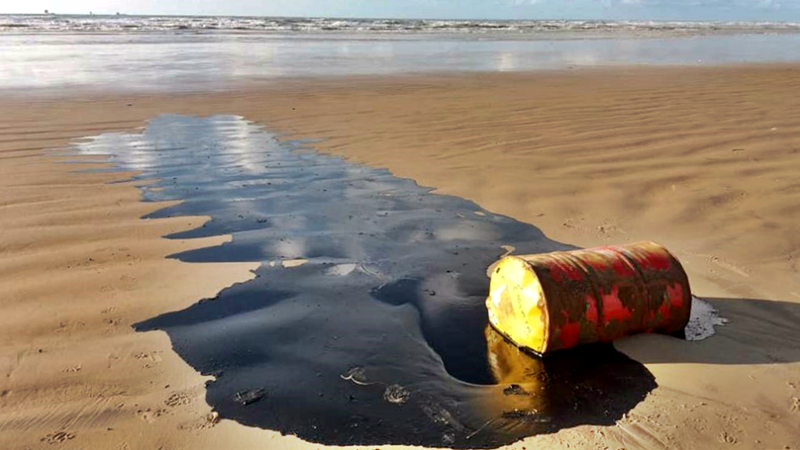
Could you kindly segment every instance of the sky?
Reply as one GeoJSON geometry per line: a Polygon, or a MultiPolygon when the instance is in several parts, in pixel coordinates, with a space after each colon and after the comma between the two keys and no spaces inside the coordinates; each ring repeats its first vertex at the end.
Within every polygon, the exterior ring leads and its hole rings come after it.
{"type": "Polygon", "coordinates": [[[800,0],[0,0],[0,13],[40,13],[47,9],[54,13],[71,14],[85,13],[110,14],[118,12],[126,14],[225,15],[343,17],[490,19],[642,19],[665,20],[747,20],[800,21],[800,0]]]}

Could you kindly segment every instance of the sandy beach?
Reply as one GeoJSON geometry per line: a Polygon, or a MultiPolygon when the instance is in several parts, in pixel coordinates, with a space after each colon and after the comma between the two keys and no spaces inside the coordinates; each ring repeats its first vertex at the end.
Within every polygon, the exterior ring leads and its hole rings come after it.
{"type": "Polygon", "coordinates": [[[185,263],[165,256],[226,241],[226,236],[197,239],[163,239],[165,235],[201,226],[207,217],[141,218],[168,205],[141,201],[140,181],[112,183],[130,178],[130,173],[80,171],[109,166],[108,160],[76,164],[57,154],[77,139],[113,131],[135,131],[160,114],[237,115],[289,139],[312,138],[316,150],[367,165],[474,202],[489,211],[535,225],[556,242],[585,247],[649,239],[664,244],[683,262],[695,295],[710,301],[729,322],[706,341],[688,342],[660,335],[635,336],[614,342],[617,349],[647,367],[659,386],[613,426],[585,425],[527,438],[510,448],[643,448],[647,449],[732,448],[792,449],[800,446],[800,279],[797,274],[800,257],[800,97],[800,65],[750,65],[711,67],[618,67],[512,73],[465,73],[305,78],[249,82],[229,91],[165,93],[66,90],[38,95],[5,94],[0,104],[0,334],[0,447],[11,449],[55,448],[76,449],[317,448],[321,446],[221,418],[206,404],[204,378],[174,352],[168,335],[161,331],[137,333],[130,326],[167,312],[179,311],[236,283],[251,279],[258,263],[185,263]]]}

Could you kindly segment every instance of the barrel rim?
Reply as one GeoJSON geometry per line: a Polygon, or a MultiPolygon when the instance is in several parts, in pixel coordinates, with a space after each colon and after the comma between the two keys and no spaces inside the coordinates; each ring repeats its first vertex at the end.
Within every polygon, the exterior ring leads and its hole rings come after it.
{"type": "Polygon", "coordinates": [[[496,327],[490,321],[489,326],[508,342],[513,345],[524,353],[535,357],[539,359],[544,360],[560,357],[571,352],[593,346],[598,347],[614,346],[614,340],[605,340],[588,343],[577,346],[565,348],[561,348],[554,350],[541,353],[527,346],[520,345],[504,332],[496,327]]]}
{"type": "Polygon", "coordinates": [[[518,343],[504,332],[498,328],[490,321],[489,324],[493,330],[503,337],[506,341],[510,343],[524,352],[535,356],[539,358],[543,358],[547,356],[546,352],[541,353],[535,350],[528,346],[522,345],[518,343]]]}

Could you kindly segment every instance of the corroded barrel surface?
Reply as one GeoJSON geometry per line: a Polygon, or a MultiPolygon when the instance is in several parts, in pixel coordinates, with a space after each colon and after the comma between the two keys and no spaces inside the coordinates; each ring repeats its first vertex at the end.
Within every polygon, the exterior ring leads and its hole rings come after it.
{"type": "Polygon", "coordinates": [[[687,277],[678,260],[661,245],[649,241],[632,244],[535,255],[509,256],[500,260],[492,273],[490,294],[486,302],[490,322],[494,328],[520,347],[541,354],[593,342],[612,340],[624,336],[643,332],[680,333],[690,319],[691,293],[687,277]]]}

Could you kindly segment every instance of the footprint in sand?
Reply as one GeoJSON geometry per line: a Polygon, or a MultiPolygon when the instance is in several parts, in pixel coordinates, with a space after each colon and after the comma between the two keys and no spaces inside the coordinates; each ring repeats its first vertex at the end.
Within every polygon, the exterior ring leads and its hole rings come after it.
{"type": "Polygon", "coordinates": [[[189,422],[184,423],[178,426],[178,429],[182,430],[191,431],[201,431],[207,429],[213,428],[219,421],[219,413],[215,412],[212,412],[205,415],[201,418],[197,420],[189,422]]]}
{"type": "Polygon", "coordinates": [[[191,403],[191,399],[184,393],[180,392],[175,392],[164,402],[166,406],[171,407],[175,407],[191,403]]]}
{"type": "Polygon", "coordinates": [[[161,409],[153,410],[149,408],[143,410],[138,410],[136,414],[141,419],[148,423],[154,423],[156,420],[167,412],[165,409],[161,409]]]}
{"type": "Polygon", "coordinates": [[[738,441],[738,439],[732,435],[726,432],[722,432],[719,436],[719,440],[724,443],[729,444],[736,444],[738,441]]]}
{"type": "Polygon", "coordinates": [[[45,442],[52,445],[55,444],[61,444],[76,437],[74,433],[63,431],[56,431],[58,432],[51,433],[40,439],[40,442],[45,442]]]}
{"type": "Polygon", "coordinates": [[[133,357],[140,360],[147,361],[142,368],[150,368],[154,365],[161,362],[162,358],[160,355],[161,351],[148,352],[150,353],[141,352],[133,354],[133,357]]]}

